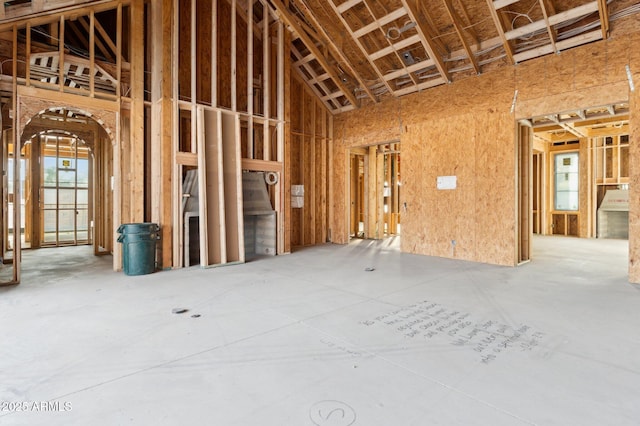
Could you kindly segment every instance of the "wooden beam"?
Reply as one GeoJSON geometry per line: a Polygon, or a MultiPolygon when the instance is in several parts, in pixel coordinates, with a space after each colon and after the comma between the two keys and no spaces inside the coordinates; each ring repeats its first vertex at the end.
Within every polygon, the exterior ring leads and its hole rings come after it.
{"type": "Polygon", "coordinates": [[[493,0],[486,0],[491,15],[499,35],[502,40],[503,45],[507,56],[511,64],[515,64],[514,51],[510,41],[506,37],[502,19],[498,12],[493,0]]]}
{"type": "Polygon", "coordinates": [[[552,3],[547,0],[539,0],[540,7],[543,13],[544,21],[546,25],[548,34],[552,47],[555,52],[558,52],[556,45],[557,31],[553,29],[549,21],[549,15],[555,15],[555,9],[552,3]]]}
{"type": "MultiPolygon", "coordinates": [[[[114,58],[108,48],[98,39],[96,38],[95,43],[99,50],[100,50],[107,60],[112,61],[114,58]]],[[[94,35],[95,29],[91,29],[91,23],[86,23],[86,17],[81,17],[77,20],[86,32],[90,34],[90,37],[94,35]]],[[[93,12],[91,12],[91,16],[94,16],[93,12]]],[[[94,25],[95,27],[95,19],[93,19],[94,25]]]]}
{"type": "Polygon", "coordinates": [[[347,0],[339,6],[338,7],[339,13],[343,13],[349,9],[362,2],[362,0],[347,0]]]}
{"type": "MultiPolygon", "coordinates": [[[[131,132],[130,137],[131,159],[129,172],[131,177],[131,206],[130,219],[135,222],[144,222],[144,175],[142,171],[144,167],[144,57],[141,51],[140,53],[131,55],[131,132]]],[[[130,37],[130,45],[133,50],[140,49],[144,46],[144,0],[132,0],[130,10],[131,21],[130,37]]]]}
{"type": "Polygon", "coordinates": [[[65,23],[64,16],[60,16],[59,25],[59,34],[58,49],[59,47],[58,80],[59,90],[61,93],[64,89],[64,82],[65,78],[64,71],[65,40],[64,31],[65,33],[65,23]]]}
{"type": "Polygon", "coordinates": [[[230,61],[231,71],[231,110],[235,112],[237,109],[237,39],[236,41],[237,31],[236,25],[237,17],[237,0],[231,0],[231,32],[230,36],[231,44],[230,61]]]}
{"type": "Polygon", "coordinates": [[[263,78],[262,86],[263,92],[263,111],[265,120],[263,123],[263,160],[270,160],[270,135],[269,120],[271,113],[270,109],[271,101],[271,56],[269,30],[270,15],[268,3],[266,1],[263,5],[263,19],[262,23],[263,29],[263,37],[262,41],[263,53],[263,70],[262,74],[263,78]]]}
{"type": "Polygon", "coordinates": [[[248,0],[247,21],[247,78],[246,82],[247,88],[247,111],[248,115],[247,132],[247,158],[254,158],[254,135],[253,126],[254,104],[254,89],[253,78],[254,70],[253,65],[254,57],[253,52],[254,48],[253,41],[254,36],[253,35],[253,0],[248,0]]]}
{"type": "Polygon", "coordinates": [[[608,9],[607,0],[598,0],[598,10],[600,18],[601,27],[603,40],[607,40],[609,36],[610,27],[609,22],[609,14],[608,9]]]}
{"type": "Polygon", "coordinates": [[[406,9],[406,3],[404,8],[399,8],[392,12],[357,30],[352,33],[356,38],[360,38],[369,33],[375,30],[383,27],[389,23],[394,21],[408,14],[406,9]]]}
{"type": "Polygon", "coordinates": [[[56,8],[55,10],[44,10],[40,12],[31,13],[27,16],[20,16],[6,17],[0,25],[0,33],[11,30],[14,24],[19,28],[23,28],[28,21],[32,27],[48,24],[72,13],[76,15],[88,15],[92,10],[96,13],[117,8],[119,5],[130,4],[132,0],[94,0],[88,5],[80,7],[77,5],[69,5],[65,7],[56,8]]]}
{"type": "Polygon", "coordinates": [[[242,170],[257,171],[277,172],[280,173],[283,171],[284,167],[283,162],[261,160],[259,159],[248,159],[244,158],[241,162],[242,166],[242,170]]]}
{"type": "Polygon", "coordinates": [[[463,1],[462,0],[458,0],[459,9],[462,13],[464,19],[465,20],[461,22],[464,24],[461,28],[472,38],[475,44],[480,44],[481,41],[476,32],[472,23],[471,18],[463,1]]]}
{"type": "Polygon", "coordinates": [[[465,28],[460,19],[460,18],[454,8],[451,0],[443,0],[446,7],[449,15],[453,22],[455,30],[462,43],[463,47],[466,52],[468,58],[471,63],[476,74],[480,74],[480,68],[477,60],[474,53],[471,48],[468,42],[466,41],[463,28],[465,28]]]}
{"type": "MultiPolygon", "coordinates": [[[[13,112],[12,126],[13,130],[12,134],[14,153],[20,153],[20,138],[17,129],[19,116],[18,105],[18,87],[17,83],[18,79],[17,69],[18,59],[18,32],[17,25],[13,25],[13,32],[12,67],[12,90],[12,106],[13,112]]],[[[13,245],[14,249],[13,256],[13,283],[20,283],[21,273],[21,237],[19,232],[15,232],[16,225],[21,223],[21,208],[14,208],[13,215],[14,230],[13,235],[13,245]]],[[[20,184],[19,180],[20,172],[20,161],[14,161],[13,175],[9,179],[13,179],[14,195],[14,200],[20,200],[20,184]]]]}
{"type": "MultiPolygon", "coordinates": [[[[116,43],[113,42],[113,41],[107,33],[104,28],[96,18],[95,23],[95,28],[98,32],[104,41],[114,54],[117,50],[116,43]]],[[[95,14],[94,10],[92,13],[95,14]]]]}
{"type": "Polygon", "coordinates": [[[412,7],[416,12],[416,16],[420,17],[421,22],[424,19],[423,30],[426,36],[430,39],[433,44],[435,51],[443,52],[449,52],[449,48],[443,43],[440,37],[441,35],[435,30],[437,26],[434,21],[428,8],[427,2],[415,0],[412,0],[412,7]]]}
{"type": "MultiPolygon", "coordinates": [[[[62,104],[73,105],[82,108],[96,109],[114,112],[118,112],[120,108],[118,103],[113,101],[87,97],[64,92],[55,94],[56,99],[62,104]]],[[[51,99],[51,90],[42,89],[35,87],[19,86],[17,88],[19,95],[29,96],[47,100],[51,99]]]]}
{"type": "MultiPolygon", "coordinates": [[[[31,69],[31,24],[27,21],[26,32],[26,36],[25,59],[25,83],[28,87],[31,83],[31,77],[30,73],[31,69]]],[[[0,5],[0,8],[4,7],[0,5]]]]}
{"type": "Polygon", "coordinates": [[[116,95],[119,99],[121,96],[121,91],[122,85],[121,81],[122,77],[122,34],[123,30],[122,19],[122,4],[119,4],[117,8],[116,15],[116,75],[116,95]]]}
{"type": "Polygon", "coordinates": [[[272,0],[272,2],[275,7],[278,14],[283,20],[285,24],[293,29],[298,35],[307,48],[315,55],[317,60],[331,77],[335,84],[344,92],[346,97],[353,106],[357,105],[357,101],[353,93],[344,84],[336,72],[333,66],[330,65],[323,54],[303,30],[289,11],[287,7],[283,4],[281,0],[272,0]]]}
{"type": "Polygon", "coordinates": [[[213,107],[218,107],[217,84],[218,69],[217,50],[218,31],[217,14],[217,0],[212,0],[212,9],[211,32],[211,70],[212,68],[211,77],[211,103],[213,107]]]}
{"type": "Polygon", "coordinates": [[[92,11],[90,15],[89,44],[89,60],[90,64],[89,69],[89,86],[90,96],[93,97],[95,96],[95,36],[95,16],[92,11]]]}
{"type": "MultiPolygon", "coordinates": [[[[389,82],[384,79],[384,76],[373,60],[369,55],[367,50],[358,37],[356,37],[349,24],[342,15],[339,11],[333,0],[329,0],[329,3],[347,31],[351,36],[375,72],[379,78],[381,82],[385,85],[389,93],[393,93],[393,89],[389,83],[389,82]]],[[[357,105],[354,102],[353,105],[357,105]]]]}
{"type": "Polygon", "coordinates": [[[426,31],[421,21],[416,18],[415,13],[411,6],[409,5],[408,0],[401,0],[403,5],[412,21],[416,23],[416,29],[421,39],[423,45],[429,56],[435,63],[436,67],[445,81],[451,81],[451,78],[448,72],[441,56],[436,51],[435,46],[431,39],[426,36],[426,31]]]}

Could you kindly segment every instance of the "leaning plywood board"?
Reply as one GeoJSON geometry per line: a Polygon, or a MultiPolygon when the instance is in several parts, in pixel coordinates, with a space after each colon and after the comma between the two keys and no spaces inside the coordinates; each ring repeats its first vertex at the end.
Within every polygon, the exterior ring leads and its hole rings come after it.
{"type": "Polygon", "coordinates": [[[244,248],[242,198],[242,186],[240,144],[240,120],[238,114],[221,113],[223,169],[224,173],[224,194],[227,262],[244,262],[244,248]]]}
{"type": "Polygon", "coordinates": [[[198,149],[199,153],[198,157],[200,211],[200,234],[201,266],[207,266],[226,263],[225,247],[223,243],[225,230],[224,223],[224,196],[222,170],[222,152],[221,141],[220,112],[208,109],[198,108],[198,124],[198,149]]]}

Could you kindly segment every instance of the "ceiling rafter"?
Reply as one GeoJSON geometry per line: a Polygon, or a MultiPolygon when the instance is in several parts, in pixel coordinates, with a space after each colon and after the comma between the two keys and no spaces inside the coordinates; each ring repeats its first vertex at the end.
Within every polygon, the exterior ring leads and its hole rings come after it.
{"type": "MultiPolygon", "coordinates": [[[[95,38],[95,43],[98,48],[103,54],[107,60],[111,61],[115,61],[114,56],[110,50],[97,38],[95,38]]],[[[83,19],[78,19],[78,21],[88,34],[90,31],[90,24],[83,19]]],[[[94,26],[97,21],[98,20],[94,20],[94,26]]]]}
{"type": "MultiPolygon", "coordinates": [[[[418,71],[424,67],[417,67],[407,66],[403,57],[400,52],[396,49],[394,49],[394,53],[399,61],[405,65],[403,69],[404,69],[406,75],[408,75],[414,86],[418,86],[419,82],[417,77],[413,71],[418,71]]],[[[367,0],[362,0],[368,9],[371,16],[375,16],[373,11],[367,0]]],[[[379,3],[387,17],[388,16],[391,15],[388,10],[384,5],[384,3],[379,3]]],[[[378,25],[379,30],[385,38],[388,38],[388,33],[385,33],[382,25],[378,25]]],[[[403,13],[400,17],[408,15],[406,10],[398,9],[403,11],[403,13]]],[[[398,29],[398,33],[403,30],[398,29]]],[[[388,78],[389,74],[384,75],[388,78]]],[[[402,77],[402,75],[399,75],[398,78],[402,77]]],[[[416,21],[412,20],[414,22],[416,21]]]]}
{"type": "Polygon", "coordinates": [[[559,52],[556,46],[557,36],[557,32],[551,25],[549,19],[549,15],[555,15],[555,9],[552,3],[548,0],[538,0],[543,14],[543,18],[546,26],[547,27],[547,31],[552,48],[554,52],[559,52]]]}
{"type": "Polygon", "coordinates": [[[378,102],[377,98],[369,88],[359,72],[356,71],[351,62],[337,45],[333,42],[331,38],[324,29],[304,0],[290,0],[296,7],[300,8],[303,14],[312,21],[312,25],[316,28],[334,57],[338,58],[345,67],[350,76],[356,79],[360,85],[361,91],[362,89],[373,102],[378,102]]]}
{"type": "Polygon", "coordinates": [[[352,7],[361,2],[362,1],[354,2],[349,2],[350,7],[348,8],[343,7],[340,9],[336,6],[333,0],[328,0],[329,4],[336,14],[342,23],[344,27],[352,37],[355,42],[365,56],[367,60],[379,78],[381,82],[383,82],[389,92],[393,94],[393,90],[388,81],[384,80],[384,76],[375,63],[360,40],[356,35],[348,23],[344,18],[343,13],[345,13],[352,7]]]}
{"type": "Polygon", "coordinates": [[[480,74],[480,68],[476,57],[465,37],[464,30],[464,26],[459,16],[454,8],[451,0],[443,0],[446,7],[449,15],[453,22],[454,27],[461,41],[468,58],[471,63],[476,74],[480,74]]]}
{"type": "Polygon", "coordinates": [[[351,104],[355,106],[358,104],[354,94],[345,85],[332,65],[328,61],[328,60],[316,45],[310,37],[302,28],[298,21],[298,19],[293,16],[287,7],[283,4],[281,0],[271,0],[271,2],[276,9],[276,11],[281,18],[297,35],[305,45],[310,52],[316,56],[316,60],[321,64],[325,71],[329,74],[336,85],[340,89],[351,104]]]}
{"type": "Polygon", "coordinates": [[[480,39],[477,34],[473,27],[471,17],[468,12],[466,6],[462,0],[457,0],[458,6],[459,6],[458,10],[462,13],[462,18],[464,18],[463,22],[465,24],[463,28],[466,32],[473,40],[475,44],[480,44],[480,39]]]}
{"type": "Polygon", "coordinates": [[[486,0],[489,9],[496,28],[501,39],[507,56],[511,64],[515,64],[517,63],[514,56],[515,54],[513,46],[511,45],[511,41],[507,39],[504,27],[504,16],[498,13],[498,9],[508,6],[510,4],[515,3],[515,1],[511,1],[507,2],[503,1],[486,0]]]}
{"type": "Polygon", "coordinates": [[[608,39],[610,30],[609,25],[609,16],[608,9],[607,0],[598,0],[598,10],[600,18],[602,34],[602,38],[605,40],[608,39]]]}
{"type": "Polygon", "coordinates": [[[559,126],[563,129],[570,133],[579,138],[583,138],[587,137],[585,133],[575,127],[574,125],[561,121],[558,114],[553,114],[551,115],[545,116],[551,121],[559,126]]]}
{"type": "Polygon", "coordinates": [[[446,54],[450,53],[450,49],[442,42],[436,30],[437,27],[434,21],[429,12],[426,8],[425,2],[418,2],[413,5],[415,9],[417,18],[424,18],[425,22],[423,26],[423,30],[425,34],[430,40],[433,45],[436,52],[441,52],[442,54],[446,54]]]}
{"type": "Polygon", "coordinates": [[[302,55],[293,44],[291,48],[293,54],[298,60],[299,65],[294,67],[299,74],[307,83],[316,96],[324,103],[326,107],[332,111],[341,111],[343,107],[338,101],[337,98],[344,94],[340,91],[333,93],[324,82],[331,79],[330,75],[327,73],[320,75],[316,75],[314,70],[309,66],[308,62],[300,61],[302,55]]]}
{"type": "Polygon", "coordinates": [[[434,45],[430,38],[426,37],[426,33],[423,26],[423,23],[416,18],[415,12],[407,0],[401,0],[403,5],[412,21],[416,23],[416,28],[423,44],[423,46],[426,50],[429,56],[435,63],[435,65],[441,75],[443,82],[450,82],[451,78],[448,72],[441,56],[436,53],[436,50],[434,45]]]}

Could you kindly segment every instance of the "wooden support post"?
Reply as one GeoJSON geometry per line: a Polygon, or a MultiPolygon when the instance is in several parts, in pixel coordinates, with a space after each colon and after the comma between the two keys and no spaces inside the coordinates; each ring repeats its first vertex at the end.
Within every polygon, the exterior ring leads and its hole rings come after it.
{"type": "Polygon", "coordinates": [[[142,52],[144,44],[144,0],[131,0],[131,20],[130,31],[131,35],[130,44],[132,51],[130,59],[131,67],[131,96],[130,127],[130,143],[131,155],[128,169],[131,179],[130,197],[131,201],[130,207],[131,209],[129,217],[134,222],[144,222],[144,172],[144,132],[144,56],[142,52]],[[141,52],[135,52],[138,48],[141,52]]]}
{"type": "Polygon", "coordinates": [[[358,201],[359,177],[359,156],[350,153],[350,175],[349,194],[350,218],[349,222],[350,226],[350,234],[354,234],[354,237],[358,237],[359,227],[358,201]]]}
{"type": "Polygon", "coordinates": [[[385,222],[383,206],[383,193],[385,173],[384,172],[384,152],[378,152],[375,157],[377,165],[376,166],[376,184],[374,189],[376,206],[376,239],[380,239],[384,237],[384,226],[385,222]]]}
{"type": "Polygon", "coordinates": [[[366,201],[367,199],[365,210],[365,234],[366,238],[377,238],[376,230],[377,210],[377,192],[376,188],[377,182],[377,154],[376,156],[377,146],[372,146],[368,148],[368,154],[365,158],[365,185],[366,201]]]}
{"type": "Polygon", "coordinates": [[[217,0],[212,0],[212,8],[211,31],[211,79],[211,104],[214,108],[218,106],[217,86],[218,66],[217,55],[218,25],[217,21],[218,17],[217,8],[217,0]]]}
{"type": "Polygon", "coordinates": [[[95,96],[95,34],[95,16],[93,10],[90,15],[89,36],[89,82],[90,96],[93,97],[95,96]]]}
{"type": "Polygon", "coordinates": [[[64,50],[65,52],[64,45],[64,31],[65,25],[64,16],[61,16],[59,22],[60,27],[59,28],[59,35],[58,46],[59,50],[58,77],[59,90],[62,91],[64,90],[64,50]]]}
{"type": "Polygon", "coordinates": [[[333,176],[334,176],[333,137],[333,115],[328,115],[328,125],[327,130],[328,134],[327,145],[328,153],[327,151],[328,161],[327,177],[328,181],[327,194],[328,203],[327,207],[328,211],[327,224],[327,242],[333,242],[332,228],[334,221],[334,208],[335,198],[334,181],[333,176]]]}
{"type": "Polygon", "coordinates": [[[172,56],[173,48],[173,28],[172,23],[174,8],[174,0],[162,0],[150,3],[151,23],[152,21],[150,46],[152,51],[151,72],[151,135],[153,142],[151,146],[151,220],[161,226],[161,238],[159,245],[158,261],[161,267],[179,266],[182,258],[179,253],[172,253],[175,239],[172,233],[173,215],[173,181],[174,153],[172,135],[174,119],[173,109],[174,105],[172,100],[173,90],[172,82],[173,70],[172,56]]]}
{"type": "Polygon", "coordinates": [[[237,0],[231,0],[231,32],[230,36],[231,44],[231,53],[230,51],[231,59],[230,63],[231,65],[231,108],[233,112],[237,111],[237,39],[236,41],[237,33],[237,0]]]}
{"type": "Polygon", "coordinates": [[[116,23],[116,73],[116,95],[120,101],[121,94],[122,64],[122,4],[118,4],[116,15],[117,22],[116,23]]]}
{"type": "Polygon", "coordinates": [[[263,49],[263,90],[264,104],[263,108],[265,120],[263,126],[263,158],[266,162],[270,160],[270,131],[269,120],[271,116],[270,113],[270,94],[271,90],[270,67],[271,50],[270,49],[270,36],[269,31],[270,13],[268,4],[266,1],[263,6],[263,33],[262,37],[263,49]]]}
{"type": "Polygon", "coordinates": [[[20,204],[20,184],[19,180],[20,172],[20,135],[18,131],[19,108],[17,90],[18,70],[17,66],[18,60],[18,34],[17,25],[13,26],[12,72],[13,80],[12,78],[13,92],[12,100],[13,114],[12,132],[14,153],[13,158],[14,163],[13,176],[8,177],[13,180],[14,194],[14,215],[13,219],[14,227],[13,238],[14,242],[13,263],[13,283],[20,283],[21,273],[21,237],[20,233],[21,213],[21,208],[15,208],[15,206],[20,204]]]}
{"type": "Polygon", "coordinates": [[[531,236],[532,222],[531,222],[533,206],[531,192],[532,194],[532,141],[533,137],[531,128],[523,125],[517,124],[518,140],[517,159],[516,168],[518,179],[517,197],[518,225],[516,230],[517,252],[516,264],[529,261],[531,254],[531,236]]]}
{"type": "Polygon", "coordinates": [[[281,79],[281,85],[282,95],[279,95],[279,103],[282,103],[283,114],[279,121],[280,132],[279,136],[281,139],[279,149],[282,154],[281,160],[285,166],[283,175],[281,181],[281,192],[283,199],[281,203],[283,209],[280,215],[282,238],[282,247],[278,254],[283,253],[289,253],[291,250],[291,189],[292,180],[291,175],[291,145],[292,141],[291,128],[291,102],[287,101],[291,99],[291,75],[290,56],[287,49],[287,54],[284,53],[284,46],[290,46],[291,42],[291,34],[282,28],[278,30],[282,33],[282,42],[279,41],[279,49],[281,50],[282,62],[281,71],[279,71],[279,79],[281,79]]]}
{"type": "Polygon", "coordinates": [[[321,234],[315,243],[323,243],[327,242],[327,199],[329,198],[327,182],[328,181],[327,166],[327,151],[328,143],[326,131],[327,131],[327,120],[328,112],[324,110],[323,104],[318,103],[318,107],[322,115],[321,122],[322,130],[321,128],[320,150],[321,148],[320,159],[321,163],[320,168],[320,192],[319,196],[320,212],[320,219],[319,217],[321,234]]]}
{"type": "Polygon", "coordinates": [[[253,75],[254,71],[253,62],[254,58],[253,51],[253,0],[247,0],[248,4],[247,13],[247,76],[247,110],[248,114],[247,133],[247,145],[246,149],[247,153],[247,158],[254,159],[254,135],[253,122],[254,106],[253,75]]]}
{"type": "MultiPolygon", "coordinates": [[[[277,28],[277,111],[277,118],[278,120],[276,130],[277,134],[276,138],[276,161],[283,163],[284,157],[284,130],[285,120],[284,116],[285,112],[284,83],[285,85],[284,74],[284,25],[279,21],[277,28]]],[[[279,181],[276,187],[275,200],[275,208],[277,212],[276,239],[276,254],[282,254],[284,250],[284,223],[283,216],[285,211],[284,195],[285,191],[284,178],[284,173],[280,172],[279,181]]]]}
{"type": "Polygon", "coordinates": [[[26,86],[30,86],[31,82],[30,72],[31,70],[30,58],[31,56],[31,26],[30,22],[27,22],[26,27],[26,40],[25,63],[25,68],[26,66],[25,73],[26,71],[25,78],[25,82],[26,86]]]}
{"type": "MultiPolygon", "coordinates": [[[[191,153],[197,153],[197,113],[196,109],[197,105],[197,78],[198,80],[197,71],[197,33],[196,10],[196,0],[191,0],[191,14],[190,18],[191,22],[190,29],[190,49],[191,53],[190,72],[190,85],[191,91],[190,95],[191,99],[191,130],[190,135],[191,139],[190,143],[191,153]]],[[[181,211],[179,221],[182,224],[183,215],[181,211]]],[[[182,187],[182,186],[181,184],[177,186],[180,192],[182,187]]],[[[182,198],[181,194],[178,199],[182,198]]],[[[179,176],[183,176],[181,172],[179,176]]],[[[180,226],[180,230],[184,227],[180,226]]]]}

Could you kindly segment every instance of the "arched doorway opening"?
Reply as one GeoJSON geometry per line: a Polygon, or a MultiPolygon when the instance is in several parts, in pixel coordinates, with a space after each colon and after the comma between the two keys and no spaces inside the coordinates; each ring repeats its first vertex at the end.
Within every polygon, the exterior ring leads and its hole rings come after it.
{"type": "MultiPolygon", "coordinates": [[[[17,255],[19,260],[21,249],[34,249],[70,246],[93,246],[93,250],[86,250],[87,255],[111,254],[113,250],[113,151],[111,138],[101,123],[85,112],[73,108],[53,107],[39,112],[30,118],[20,136],[20,155],[16,157],[12,142],[7,143],[6,170],[20,169],[14,184],[7,185],[4,210],[9,219],[14,217],[13,209],[20,209],[20,221],[19,226],[12,220],[4,220],[3,259],[6,265],[17,255]]],[[[9,267],[2,272],[9,272],[9,267]]]]}

